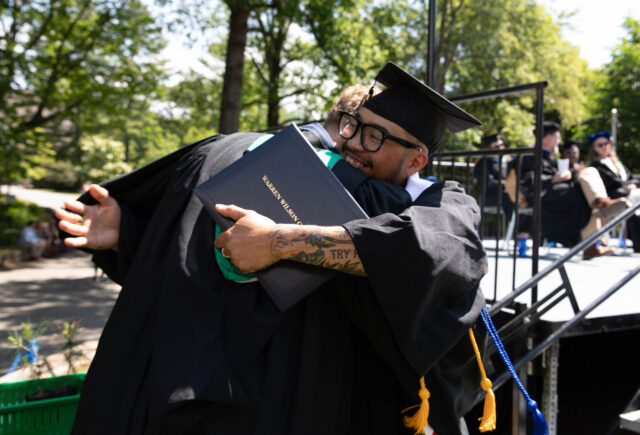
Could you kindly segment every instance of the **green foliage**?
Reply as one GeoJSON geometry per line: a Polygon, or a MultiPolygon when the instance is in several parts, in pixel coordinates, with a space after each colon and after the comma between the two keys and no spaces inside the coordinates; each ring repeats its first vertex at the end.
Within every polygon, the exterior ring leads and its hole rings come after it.
{"type": "Polygon", "coordinates": [[[82,352],[75,349],[80,343],[75,338],[80,324],[80,320],[74,320],[70,322],[63,322],[63,327],[61,335],[64,340],[62,347],[62,352],[69,367],[67,374],[68,375],[75,372],[74,362],[76,358],[82,356],[82,352]]]}
{"type": "MultiPolygon", "coordinates": [[[[242,111],[240,130],[259,130],[287,122],[321,118],[334,102],[341,89],[349,84],[370,80],[373,73],[387,58],[387,49],[376,30],[384,13],[384,5],[393,5],[390,0],[379,2],[374,6],[363,0],[296,0],[262,2],[252,1],[237,2],[221,1],[220,5],[241,5],[249,11],[248,32],[241,103],[242,111]]],[[[189,18],[193,19],[190,35],[208,23],[219,23],[221,17],[228,18],[219,11],[228,9],[212,6],[210,1],[196,0],[183,0],[177,7],[179,26],[185,26],[189,18]],[[208,12],[197,18],[193,11],[208,12]]],[[[210,55],[218,61],[224,61],[226,43],[224,31],[207,32],[210,37],[210,55]]],[[[218,80],[216,95],[219,101],[221,84],[218,80]]],[[[393,21],[391,14],[386,16],[386,21],[393,21]]],[[[220,77],[219,68],[211,67],[220,77]]]]}
{"type": "MultiPolygon", "coordinates": [[[[458,0],[439,0],[437,7],[437,55],[436,76],[438,90],[448,95],[461,95],[540,81],[548,81],[549,85],[545,92],[545,109],[558,115],[563,124],[572,125],[584,117],[586,93],[590,78],[586,61],[579,58],[577,49],[561,39],[561,26],[542,7],[529,0],[492,0],[480,1],[458,0]]],[[[462,104],[464,108],[482,121],[481,135],[503,131],[510,143],[519,146],[527,146],[533,143],[535,91],[529,91],[513,97],[489,99],[462,104]]],[[[409,7],[405,13],[406,24],[402,24],[404,31],[398,30],[394,35],[407,41],[397,51],[397,58],[422,80],[427,81],[428,1],[408,1],[409,7]]],[[[461,145],[459,137],[449,136],[445,142],[444,149],[456,148],[461,145]]]]}
{"type": "Polygon", "coordinates": [[[0,196],[0,249],[13,249],[18,247],[21,230],[24,228],[29,221],[37,221],[45,219],[45,211],[34,204],[9,199],[5,196],[0,196]]]}
{"type": "Polygon", "coordinates": [[[52,189],[62,191],[70,192],[79,191],[82,185],[82,181],[78,176],[75,166],[68,160],[66,161],[54,161],[50,163],[45,163],[41,165],[44,171],[44,175],[34,180],[32,185],[36,188],[52,189]]]}
{"type": "Polygon", "coordinates": [[[314,119],[323,118],[336,101],[341,91],[347,86],[358,83],[370,83],[378,69],[389,59],[393,59],[393,48],[401,44],[400,40],[386,37],[385,30],[399,22],[402,9],[402,2],[386,0],[375,2],[370,2],[359,0],[334,0],[330,2],[315,0],[304,3],[304,22],[301,27],[313,36],[312,50],[305,53],[303,57],[314,66],[315,80],[308,83],[306,93],[295,101],[298,107],[302,108],[298,116],[303,119],[314,119]]]}
{"type": "Polygon", "coordinates": [[[222,85],[218,79],[210,79],[191,70],[180,82],[166,90],[165,101],[159,113],[158,122],[159,134],[154,136],[154,144],[160,149],[171,147],[175,150],[181,146],[214,134],[219,121],[219,102],[222,85]],[[161,144],[166,141],[166,145],[161,144]]]}
{"type": "Polygon", "coordinates": [[[593,116],[587,128],[582,128],[581,133],[585,136],[596,131],[611,130],[610,113],[613,108],[617,109],[620,123],[617,138],[617,151],[620,158],[633,172],[640,172],[640,126],[637,122],[640,118],[640,22],[627,17],[624,23],[627,35],[613,50],[611,62],[603,67],[594,90],[591,112],[593,116]]]}
{"type": "MultiPolygon", "coordinates": [[[[249,12],[240,130],[260,130],[277,124],[323,118],[345,85],[369,82],[386,60],[395,60],[423,80],[427,80],[428,0],[281,0],[277,1],[237,0],[154,0],[164,9],[156,20],[140,0],[35,0],[31,2],[0,2],[0,19],[8,31],[0,36],[0,179],[41,178],[46,185],[70,189],[85,181],[100,181],[150,161],[195,140],[214,134],[219,123],[229,6],[246,8],[249,12]],[[192,41],[209,46],[209,57],[201,62],[211,73],[186,72],[180,81],[168,87],[163,63],[155,57],[165,43],[159,25],[166,24],[169,31],[181,30],[192,41]]],[[[621,123],[619,150],[624,162],[636,169],[640,164],[636,138],[637,99],[637,22],[627,21],[629,36],[616,50],[613,62],[602,71],[598,81],[576,49],[561,38],[564,16],[554,20],[536,0],[439,0],[437,22],[437,81],[439,90],[447,95],[459,95],[545,80],[550,84],[545,91],[545,117],[559,121],[580,138],[592,127],[604,128],[611,106],[619,108],[621,123]],[[603,120],[584,124],[587,91],[596,83],[591,112],[603,120]]],[[[483,122],[482,128],[446,137],[443,149],[471,148],[482,135],[502,131],[512,147],[532,145],[536,93],[530,91],[521,95],[464,103],[463,107],[483,122]]]]}
{"type": "Polygon", "coordinates": [[[124,146],[121,142],[95,135],[83,138],[80,145],[82,150],[82,154],[80,166],[78,172],[79,178],[85,182],[97,183],[124,173],[132,169],[130,165],[124,162],[124,146]]]}
{"type": "Polygon", "coordinates": [[[39,176],[30,169],[43,163],[42,157],[73,145],[82,130],[94,131],[106,125],[95,122],[110,116],[127,116],[127,101],[144,99],[156,88],[160,70],[153,57],[164,46],[159,27],[139,0],[35,0],[27,2],[0,2],[0,19],[4,31],[0,33],[0,139],[0,179],[13,180],[32,175],[39,176]]]}

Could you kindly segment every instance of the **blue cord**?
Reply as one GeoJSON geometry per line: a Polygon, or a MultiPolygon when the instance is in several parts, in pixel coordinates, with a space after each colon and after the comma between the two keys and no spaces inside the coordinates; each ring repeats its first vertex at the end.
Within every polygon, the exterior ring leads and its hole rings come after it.
{"type": "Polygon", "coordinates": [[[543,414],[539,409],[536,402],[531,398],[519,378],[501,341],[485,305],[481,312],[481,318],[502,359],[521,392],[526,401],[528,411],[531,412],[533,421],[533,435],[549,435],[548,426],[543,414]]]}
{"type": "Polygon", "coordinates": [[[22,360],[23,357],[26,356],[28,362],[32,364],[37,362],[36,354],[39,350],[39,346],[34,338],[31,343],[26,345],[28,351],[21,349],[16,356],[10,368],[6,374],[9,374],[16,370],[22,360]]]}

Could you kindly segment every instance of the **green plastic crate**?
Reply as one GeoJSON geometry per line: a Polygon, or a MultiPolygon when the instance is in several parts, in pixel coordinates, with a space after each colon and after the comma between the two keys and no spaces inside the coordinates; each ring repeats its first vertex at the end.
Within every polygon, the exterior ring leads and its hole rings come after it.
{"type": "MultiPolygon", "coordinates": [[[[23,435],[65,435],[70,433],[77,409],[80,394],[31,402],[25,402],[24,395],[37,392],[37,380],[19,382],[0,384],[0,435],[18,434],[23,435]]],[[[66,377],[60,376],[40,380],[41,390],[54,389],[64,386],[66,377]]],[[[85,377],[85,373],[69,375],[67,385],[78,387],[79,393],[85,377]]]]}

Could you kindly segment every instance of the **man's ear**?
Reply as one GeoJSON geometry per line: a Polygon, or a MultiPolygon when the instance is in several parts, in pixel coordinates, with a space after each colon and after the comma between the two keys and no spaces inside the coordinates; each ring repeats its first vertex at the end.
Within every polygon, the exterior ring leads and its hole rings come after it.
{"type": "Polygon", "coordinates": [[[416,151],[412,151],[412,155],[409,156],[409,164],[407,168],[408,172],[407,176],[411,176],[415,173],[419,171],[427,165],[428,161],[428,156],[427,152],[414,150],[416,151]]]}

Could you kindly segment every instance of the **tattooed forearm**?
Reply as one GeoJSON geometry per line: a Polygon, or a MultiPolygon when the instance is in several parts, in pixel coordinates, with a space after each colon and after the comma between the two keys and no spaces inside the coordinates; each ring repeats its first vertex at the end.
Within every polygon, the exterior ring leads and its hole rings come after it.
{"type": "Polygon", "coordinates": [[[303,242],[306,244],[322,248],[327,247],[332,247],[337,245],[351,242],[351,239],[349,238],[334,237],[324,233],[305,230],[301,230],[299,235],[291,240],[294,242],[303,242]]]}
{"type": "Polygon", "coordinates": [[[285,231],[281,230],[275,230],[270,233],[271,241],[271,250],[273,254],[280,258],[284,258],[285,254],[287,250],[291,249],[292,245],[292,240],[286,236],[285,231]]]}
{"type": "Polygon", "coordinates": [[[328,268],[355,275],[366,276],[365,270],[349,235],[343,227],[322,227],[306,226],[302,228],[294,226],[286,226],[274,231],[270,234],[271,240],[271,252],[277,257],[328,268]]]}
{"type": "Polygon", "coordinates": [[[302,252],[298,252],[298,253],[289,259],[308,264],[316,265],[321,266],[326,262],[324,257],[324,253],[320,248],[316,251],[311,253],[302,252]]]}

